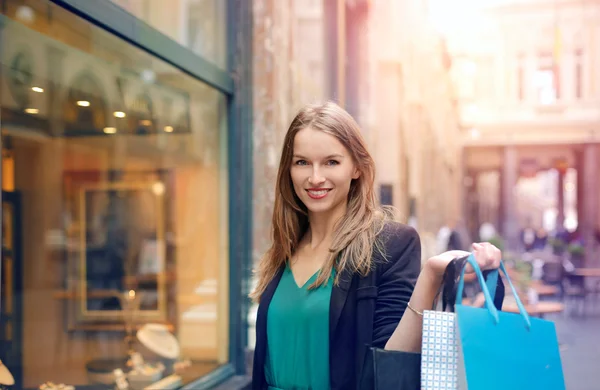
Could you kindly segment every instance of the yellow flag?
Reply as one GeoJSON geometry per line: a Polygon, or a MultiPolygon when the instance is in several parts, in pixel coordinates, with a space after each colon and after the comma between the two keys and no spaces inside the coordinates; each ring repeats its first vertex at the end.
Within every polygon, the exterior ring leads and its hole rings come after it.
{"type": "Polygon", "coordinates": [[[560,57],[562,48],[562,43],[561,34],[560,30],[558,26],[555,27],[554,36],[553,54],[554,60],[555,62],[559,62],[560,57]]]}

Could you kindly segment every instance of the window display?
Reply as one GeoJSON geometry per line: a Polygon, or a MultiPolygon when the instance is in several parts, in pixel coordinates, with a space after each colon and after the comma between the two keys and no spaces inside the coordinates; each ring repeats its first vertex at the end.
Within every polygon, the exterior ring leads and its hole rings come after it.
{"type": "Polygon", "coordinates": [[[11,283],[2,294],[3,301],[13,296],[11,314],[1,313],[4,330],[9,318],[21,318],[0,333],[0,341],[11,347],[0,358],[12,357],[7,366],[17,380],[16,388],[35,389],[44,388],[112,389],[118,381],[132,390],[162,380],[165,387],[186,384],[228,362],[228,287],[227,96],[46,0],[7,0],[1,16],[1,80],[2,193],[3,207],[13,207],[7,215],[3,236],[3,279],[11,283]],[[18,256],[21,269],[5,271],[11,256],[18,256]]]}

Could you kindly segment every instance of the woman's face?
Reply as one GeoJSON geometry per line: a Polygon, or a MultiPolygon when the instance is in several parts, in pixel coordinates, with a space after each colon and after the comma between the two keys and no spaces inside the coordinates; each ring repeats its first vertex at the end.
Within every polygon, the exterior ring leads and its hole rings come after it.
{"type": "Polygon", "coordinates": [[[322,131],[309,127],[299,131],[294,138],[292,164],[290,170],[291,177],[295,193],[307,208],[310,214],[333,213],[337,211],[345,211],[350,186],[353,179],[357,179],[360,175],[348,150],[333,136],[322,131]]]}

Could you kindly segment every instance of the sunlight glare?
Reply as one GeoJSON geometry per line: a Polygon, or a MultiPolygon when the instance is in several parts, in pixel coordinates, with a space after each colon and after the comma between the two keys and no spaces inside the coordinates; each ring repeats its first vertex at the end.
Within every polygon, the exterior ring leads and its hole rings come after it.
{"type": "Polygon", "coordinates": [[[429,10],[429,20],[433,27],[440,33],[445,34],[458,30],[476,29],[485,25],[481,10],[486,7],[506,2],[506,0],[458,0],[454,1],[444,0],[428,0],[429,10]]]}

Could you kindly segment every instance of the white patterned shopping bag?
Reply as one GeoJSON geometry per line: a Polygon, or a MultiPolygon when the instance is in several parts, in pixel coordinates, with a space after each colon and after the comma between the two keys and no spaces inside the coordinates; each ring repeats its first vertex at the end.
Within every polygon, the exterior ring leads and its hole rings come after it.
{"type": "Polygon", "coordinates": [[[453,390],[458,389],[458,341],[456,337],[455,326],[456,314],[451,312],[425,310],[423,320],[422,350],[421,365],[421,390],[453,390]]]}

